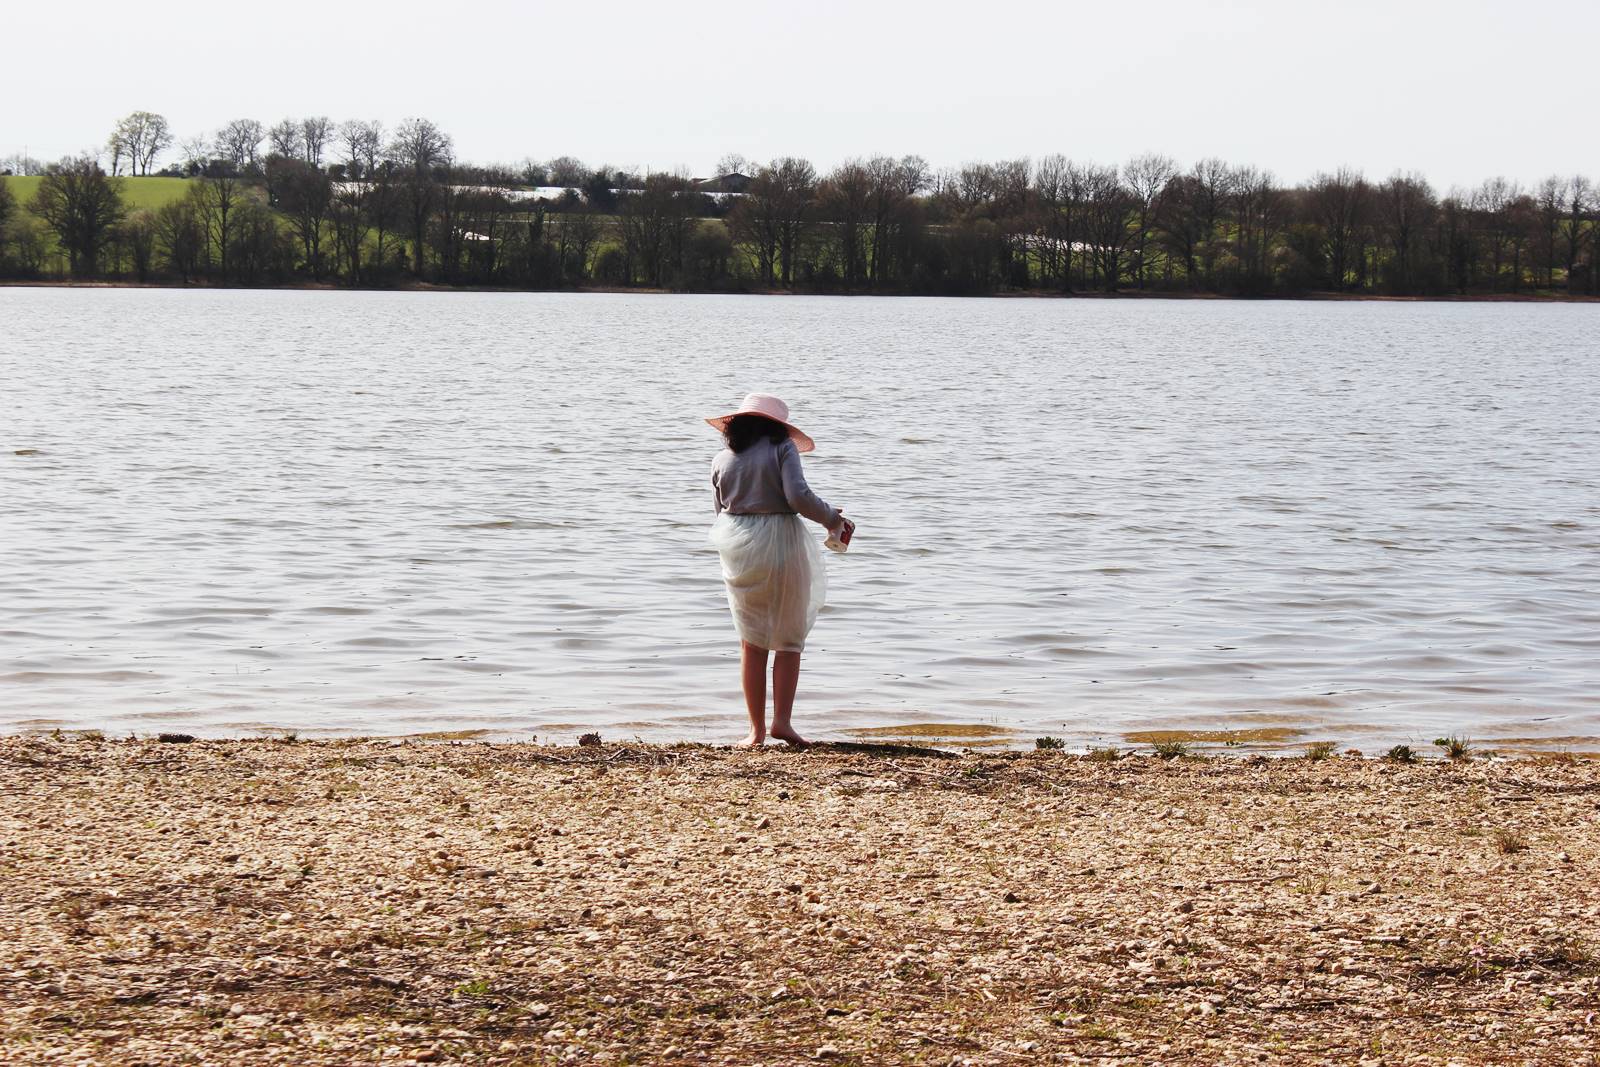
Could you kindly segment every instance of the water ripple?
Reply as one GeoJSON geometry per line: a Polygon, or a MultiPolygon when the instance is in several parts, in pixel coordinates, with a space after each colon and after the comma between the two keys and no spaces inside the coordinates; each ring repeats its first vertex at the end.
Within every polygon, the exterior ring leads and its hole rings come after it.
{"type": "Polygon", "coordinates": [[[820,445],[807,467],[815,486],[862,524],[850,555],[831,560],[831,594],[808,653],[799,715],[825,737],[887,726],[892,735],[1005,744],[1047,733],[1100,742],[1189,729],[1252,742],[1323,736],[1364,744],[1457,732],[1568,744],[1599,738],[1600,436],[1599,307],[1497,305],[946,300],[0,289],[0,364],[9,406],[0,437],[0,729],[358,733],[568,737],[593,728],[622,736],[729,740],[741,729],[736,647],[706,533],[713,435],[696,418],[757,386],[785,394],[820,445]]]}

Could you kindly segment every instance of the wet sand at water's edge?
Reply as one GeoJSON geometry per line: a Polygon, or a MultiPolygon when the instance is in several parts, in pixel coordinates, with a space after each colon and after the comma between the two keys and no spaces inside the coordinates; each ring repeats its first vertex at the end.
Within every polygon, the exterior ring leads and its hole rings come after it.
{"type": "Polygon", "coordinates": [[[252,1064],[653,1062],[778,1063],[1593,1063],[1600,1037],[1600,761],[1563,758],[1394,763],[1348,758],[1093,759],[1058,752],[962,754],[866,745],[798,753],[679,747],[407,742],[139,741],[17,737],[0,739],[0,1057],[5,1063],[252,1064]]]}

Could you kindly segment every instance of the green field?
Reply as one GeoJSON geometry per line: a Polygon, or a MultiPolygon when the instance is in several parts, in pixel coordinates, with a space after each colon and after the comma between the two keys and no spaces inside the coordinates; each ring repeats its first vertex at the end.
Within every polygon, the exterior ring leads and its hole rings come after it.
{"type": "MultiPolygon", "coordinates": [[[[168,203],[183,197],[190,186],[189,179],[157,177],[119,178],[123,199],[129,210],[156,210],[168,203]]],[[[19,177],[12,176],[0,178],[10,189],[21,206],[25,207],[34,195],[42,179],[38,177],[19,177]]]]}

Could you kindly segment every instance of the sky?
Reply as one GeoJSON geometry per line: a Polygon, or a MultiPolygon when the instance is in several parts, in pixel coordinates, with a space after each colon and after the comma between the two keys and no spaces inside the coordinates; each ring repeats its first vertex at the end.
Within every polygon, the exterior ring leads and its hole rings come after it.
{"type": "Polygon", "coordinates": [[[1600,175],[1600,139],[1594,135],[1593,42],[1600,37],[1598,0],[1419,2],[1415,0],[1188,0],[923,3],[612,0],[608,2],[281,0],[267,5],[80,0],[10,5],[0,18],[10,42],[0,73],[0,157],[24,151],[43,160],[100,148],[118,117],[141,108],[165,115],[179,139],[212,132],[231,119],[327,115],[337,120],[429,117],[453,137],[459,159],[489,164],[573,155],[591,164],[708,174],[728,152],[758,161],[798,154],[825,170],[855,156],[919,154],[935,167],[1060,153],[1084,162],[1114,163],[1154,150],[1186,166],[1207,155],[1258,166],[1291,184],[1345,164],[1378,179],[1398,170],[1419,171],[1443,191],[1499,174],[1530,185],[1550,173],[1600,175]]]}

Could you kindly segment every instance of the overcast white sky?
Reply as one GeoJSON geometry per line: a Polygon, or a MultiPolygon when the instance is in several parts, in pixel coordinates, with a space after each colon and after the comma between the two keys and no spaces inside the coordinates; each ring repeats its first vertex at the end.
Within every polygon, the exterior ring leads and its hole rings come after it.
{"type": "Polygon", "coordinates": [[[1083,161],[1118,162],[1145,150],[1163,151],[1186,165],[1207,154],[1262,166],[1290,183],[1345,163],[1380,178],[1398,168],[1420,170],[1442,189],[1500,174],[1529,183],[1549,173],[1600,175],[1600,138],[1595,137],[1594,44],[1600,37],[1598,0],[1547,0],[1534,4],[1472,0],[1190,0],[925,3],[618,0],[607,2],[284,0],[259,5],[165,0],[136,5],[80,0],[8,4],[0,23],[10,44],[0,65],[0,156],[23,150],[46,160],[101,145],[117,117],[137,108],[163,113],[180,138],[211,131],[230,119],[324,114],[341,119],[430,117],[451,134],[462,159],[494,163],[572,154],[590,163],[706,173],[726,151],[761,160],[784,154],[804,155],[824,170],[853,155],[920,153],[935,166],[1060,152],[1083,161]]]}

